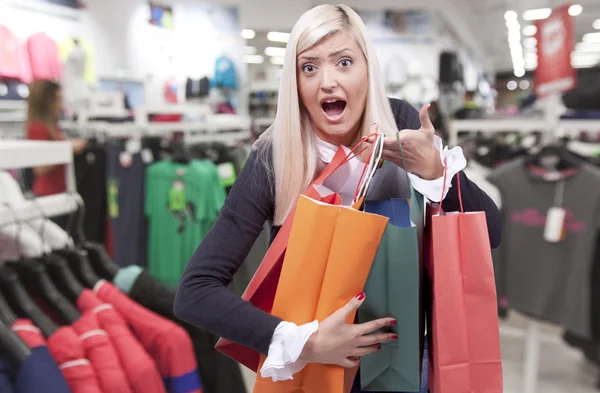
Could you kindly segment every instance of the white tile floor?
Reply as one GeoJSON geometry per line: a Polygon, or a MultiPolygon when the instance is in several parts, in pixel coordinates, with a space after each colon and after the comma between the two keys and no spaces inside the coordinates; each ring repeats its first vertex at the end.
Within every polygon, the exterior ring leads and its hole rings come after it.
{"type": "MultiPolygon", "coordinates": [[[[573,349],[563,343],[560,330],[550,326],[542,326],[541,331],[546,339],[541,344],[538,388],[536,393],[599,393],[600,391],[594,388],[598,373],[596,368],[588,363],[579,351],[573,349]]],[[[522,385],[524,338],[518,337],[515,333],[526,326],[526,320],[516,314],[512,314],[509,320],[501,322],[501,337],[504,379],[504,393],[523,393],[522,385]]],[[[251,392],[255,376],[252,372],[242,367],[247,384],[249,393],[251,392]]]]}

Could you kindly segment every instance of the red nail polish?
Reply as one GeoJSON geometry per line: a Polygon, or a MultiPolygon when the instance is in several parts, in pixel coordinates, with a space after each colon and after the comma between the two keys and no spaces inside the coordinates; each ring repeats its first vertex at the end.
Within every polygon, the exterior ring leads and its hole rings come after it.
{"type": "Polygon", "coordinates": [[[360,293],[355,297],[359,300],[363,300],[365,298],[365,294],[362,292],[360,293]]]}
{"type": "Polygon", "coordinates": [[[382,346],[381,348],[381,345],[378,345],[377,348],[377,350],[381,350],[382,346]]]}
{"type": "Polygon", "coordinates": [[[396,325],[397,324],[397,320],[393,319],[395,320],[392,320],[390,324],[392,325],[396,325]]]}
{"type": "Polygon", "coordinates": [[[397,335],[393,335],[392,339],[394,340],[398,340],[399,337],[397,335]]]}

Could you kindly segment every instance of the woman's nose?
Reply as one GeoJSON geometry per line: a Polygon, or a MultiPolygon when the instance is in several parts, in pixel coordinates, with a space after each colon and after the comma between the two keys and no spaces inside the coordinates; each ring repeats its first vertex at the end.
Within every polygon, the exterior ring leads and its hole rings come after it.
{"type": "Polygon", "coordinates": [[[321,89],[324,91],[329,92],[337,87],[337,82],[335,79],[333,71],[325,70],[322,72],[321,89]]]}

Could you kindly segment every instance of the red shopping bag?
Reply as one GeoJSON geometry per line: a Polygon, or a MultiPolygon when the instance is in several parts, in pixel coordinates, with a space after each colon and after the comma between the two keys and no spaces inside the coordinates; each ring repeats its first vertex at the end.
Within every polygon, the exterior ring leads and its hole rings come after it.
{"type": "MultiPolygon", "coordinates": [[[[271,313],[286,250],[292,226],[295,210],[295,206],[288,215],[248,286],[242,295],[242,299],[249,301],[258,308],[266,312],[271,313]]],[[[303,194],[314,200],[334,205],[342,205],[342,200],[339,194],[335,193],[321,194],[323,188],[319,187],[335,173],[342,178],[349,176],[347,163],[359,145],[358,145],[348,154],[340,147],[330,162],[303,194]]],[[[250,369],[256,372],[260,361],[260,354],[254,350],[221,337],[214,348],[250,369]]]]}
{"type": "Polygon", "coordinates": [[[429,388],[431,393],[503,393],[502,369],[495,283],[485,212],[464,212],[460,190],[460,178],[457,178],[461,212],[455,213],[444,213],[440,206],[439,212],[430,206],[425,235],[425,250],[424,257],[429,279],[429,308],[428,318],[429,354],[429,388]]]}

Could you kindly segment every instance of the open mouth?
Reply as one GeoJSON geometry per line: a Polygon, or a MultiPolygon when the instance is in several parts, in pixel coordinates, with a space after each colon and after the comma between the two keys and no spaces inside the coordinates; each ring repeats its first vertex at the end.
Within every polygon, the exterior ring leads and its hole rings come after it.
{"type": "Polygon", "coordinates": [[[322,108],[326,116],[332,119],[340,117],[343,113],[345,109],[346,105],[346,101],[340,100],[333,100],[322,103],[322,108]]]}

